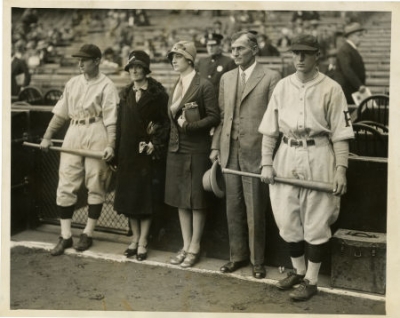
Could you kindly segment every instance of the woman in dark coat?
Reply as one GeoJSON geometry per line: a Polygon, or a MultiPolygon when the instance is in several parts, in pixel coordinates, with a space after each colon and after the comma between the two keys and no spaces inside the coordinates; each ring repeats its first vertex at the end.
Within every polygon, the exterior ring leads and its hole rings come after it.
{"type": "Polygon", "coordinates": [[[183,241],[183,247],[176,256],[171,259],[170,263],[184,267],[191,267],[198,261],[200,253],[200,243],[206,219],[206,211],[209,201],[202,186],[202,176],[211,166],[208,156],[211,146],[210,129],[219,124],[220,119],[215,88],[208,80],[202,78],[194,69],[194,62],[196,54],[196,48],[192,42],[181,41],[175,44],[167,55],[175,71],[179,72],[180,77],[169,100],[168,113],[171,125],[167,159],[165,194],[165,202],[178,209],[183,241]]]}
{"type": "Polygon", "coordinates": [[[167,113],[168,96],[163,86],[152,78],[147,76],[150,72],[150,57],[143,51],[132,51],[129,56],[129,60],[124,70],[129,72],[132,83],[120,92],[120,102],[117,126],[116,161],[117,168],[116,181],[116,191],[114,205],[115,212],[128,216],[133,233],[132,242],[124,253],[128,258],[135,255],[139,261],[147,258],[147,241],[153,214],[162,200],[163,190],[161,186],[165,169],[165,158],[167,146],[169,127],[169,121],[167,113]]]}

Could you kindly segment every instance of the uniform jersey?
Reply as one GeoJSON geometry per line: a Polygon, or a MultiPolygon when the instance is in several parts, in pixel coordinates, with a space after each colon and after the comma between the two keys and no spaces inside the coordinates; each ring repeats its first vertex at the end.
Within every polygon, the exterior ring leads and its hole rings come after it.
{"type": "MultiPolygon", "coordinates": [[[[319,72],[316,78],[303,84],[295,74],[282,79],[276,86],[267,109],[260,126],[259,131],[265,135],[277,138],[280,132],[287,138],[282,141],[273,161],[273,167],[278,177],[293,178],[318,181],[333,184],[335,174],[336,160],[331,142],[341,141],[353,138],[354,134],[352,129],[345,96],[339,84],[319,72]],[[291,139],[303,140],[301,147],[294,145],[287,141],[291,139]],[[308,144],[305,140],[313,140],[308,144]]],[[[299,242],[304,241],[316,245],[326,243],[331,236],[330,226],[338,217],[341,198],[332,194],[278,183],[270,185],[270,196],[274,217],[279,229],[281,237],[287,242],[299,242]]],[[[263,164],[272,164],[272,152],[270,148],[267,152],[263,152],[263,164]]]]}
{"type": "Polygon", "coordinates": [[[263,119],[260,126],[259,131],[263,134],[277,137],[280,131],[289,138],[299,139],[312,138],[318,136],[326,136],[334,142],[353,138],[354,136],[347,107],[347,103],[340,85],[325,75],[319,73],[315,79],[307,83],[303,83],[297,79],[296,73],[281,80],[276,86],[263,119]]]}

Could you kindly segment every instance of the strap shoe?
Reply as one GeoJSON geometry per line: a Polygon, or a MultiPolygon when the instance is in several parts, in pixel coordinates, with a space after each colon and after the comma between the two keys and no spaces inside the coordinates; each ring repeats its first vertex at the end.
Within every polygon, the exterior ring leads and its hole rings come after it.
{"type": "Polygon", "coordinates": [[[180,266],[183,268],[186,268],[191,267],[197,263],[199,259],[200,255],[200,253],[192,253],[188,252],[184,260],[181,264],[180,266]]]}
{"type": "Polygon", "coordinates": [[[87,236],[87,234],[83,233],[80,236],[79,242],[78,243],[75,247],[76,250],[81,252],[86,250],[90,248],[91,247],[93,242],[92,238],[87,236]]]}
{"type": "Polygon", "coordinates": [[[181,264],[184,260],[187,254],[186,251],[184,251],[183,249],[179,251],[174,257],[170,259],[170,264],[177,265],[181,264]]]}
{"type": "Polygon", "coordinates": [[[63,254],[65,249],[68,248],[72,247],[73,243],[72,237],[71,237],[68,239],[64,239],[61,237],[59,237],[59,240],[56,246],[50,252],[52,256],[58,256],[63,254]]]}

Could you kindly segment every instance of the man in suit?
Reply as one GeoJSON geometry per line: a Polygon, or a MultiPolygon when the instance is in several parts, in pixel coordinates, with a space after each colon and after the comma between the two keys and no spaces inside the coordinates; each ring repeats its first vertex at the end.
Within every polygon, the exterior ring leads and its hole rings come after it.
{"type": "Polygon", "coordinates": [[[347,103],[350,104],[354,104],[352,96],[353,93],[359,91],[360,93],[364,93],[366,88],[365,83],[366,76],[364,62],[357,48],[361,42],[364,30],[359,23],[353,22],[345,27],[344,31],[345,41],[338,51],[337,55],[336,70],[334,74],[334,79],[341,85],[346,97],[347,103]]]}
{"type": "Polygon", "coordinates": [[[223,55],[222,48],[222,42],[223,36],[219,34],[213,33],[209,33],[206,39],[207,53],[208,51],[209,56],[204,58],[199,59],[197,67],[201,77],[208,79],[215,87],[217,94],[218,92],[220,79],[224,73],[231,70],[235,68],[236,66],[233,60],[229,57],[223,55]]]}
{"type": "MultiPolygon", "coordinates": [[[[256,62],[256,57],[260,51],[255,34],[244,31],[233,34],[231,39],[232,57],[238,67],[224,74],[220,80],[219,103],[221,115],[221,123],[217,128],[213,137],[210,160],[219,160],[221,167],[230,169],[259,174],[261,170],[261,149],[262,137],[257,130],[267,106],[273,90],[280,77],[278,72],[271,70],[256,62]]],[[[266,274],[264,265],[265,235],[265,211],[268,200],[268,189],[258,178],[244,177],[235,175],[225,174],[226,192],[226,205],[230,247],[230,261],[220,268],[220,272],[229,273],[248,264],[249,258],[253,266],[253,277],[258,278],[264,278],[266,274]]]]}

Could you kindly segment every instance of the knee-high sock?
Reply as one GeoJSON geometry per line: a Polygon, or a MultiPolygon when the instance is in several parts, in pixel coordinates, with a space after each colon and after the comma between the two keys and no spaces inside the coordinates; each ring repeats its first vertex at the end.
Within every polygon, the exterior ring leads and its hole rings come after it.
{"type": "Polygon", "coordinates": [[[318,282],[318,276],[321,264],[322,263],[316,263],[312,262],[309,260],[306,274],[305,279],[307,279],[310,283],[312,285],[316,285],[318,282]]]}
{"type": "Polygon", "coordinates": [[[86,236],[92,237],[93,235],[94,230],[97,223],[97,219],[88,218],[86,226],[83,232],[84,233],[88,235],[86,236]]]}
{"type": "Polygon", "coordinates": [[[69,239],[72,235],[71,231],[71,227],[72,219],[60,219],[61,229],[61,235],[63,239],[69,239]]]}
{"type": "Polygon", "coordinates": [[[306,269],[305,256],[303,255],[299,257],[291,257],[291,260],[293,267],[298,275],[305,275],[306,273],[306,269]]]}

